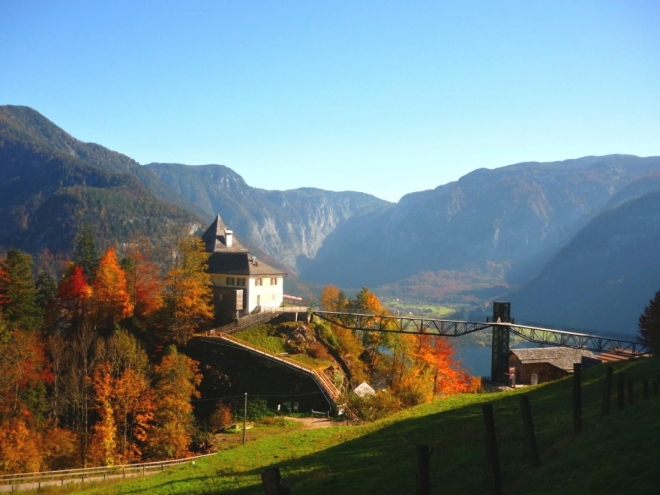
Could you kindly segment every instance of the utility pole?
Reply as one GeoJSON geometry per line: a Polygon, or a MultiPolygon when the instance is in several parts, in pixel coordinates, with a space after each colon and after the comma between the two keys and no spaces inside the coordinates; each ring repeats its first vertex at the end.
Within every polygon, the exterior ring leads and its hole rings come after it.
{"type": "Polygon", "coordinates": [[[246,427],[247,407],[247,398],[248,394],[246,393],[245,392],[244,403],[244,411],[243,432],[243,445],[245,445],[246,441],[246,427]]]}

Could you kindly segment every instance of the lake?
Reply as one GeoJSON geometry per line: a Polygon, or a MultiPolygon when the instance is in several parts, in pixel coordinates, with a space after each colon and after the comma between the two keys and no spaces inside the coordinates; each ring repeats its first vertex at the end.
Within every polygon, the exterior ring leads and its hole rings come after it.
{"type": "MultiPolygon", "coordinates": [[[[491,373],[491,346],[485,346],[481,347],[465,345],[456,345],[454,348],[456,352],[454,357],[462,363],[462,368],[466,370],[470,375],[489,378],[491,373]]],[[[525,348],[538,347],[538,345],[530,342],[518,342],[510,348],[525,348]]]]}

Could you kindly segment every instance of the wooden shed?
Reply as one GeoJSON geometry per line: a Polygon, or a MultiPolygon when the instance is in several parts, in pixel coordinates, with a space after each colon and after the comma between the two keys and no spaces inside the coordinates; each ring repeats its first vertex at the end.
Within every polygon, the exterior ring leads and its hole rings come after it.
{"type": "Polygon", "coordinates": [[[537,374],[539,383],[559,379],[573,372],[574,363],[588,362],[590,366],[600,362],[594,353],[588,350],[563,347],[547,347],[540,348],[511,349],[509,353],[509,368],[515,368],[516,382],[527,384],[531,383],[532,374],[537,374]]]}

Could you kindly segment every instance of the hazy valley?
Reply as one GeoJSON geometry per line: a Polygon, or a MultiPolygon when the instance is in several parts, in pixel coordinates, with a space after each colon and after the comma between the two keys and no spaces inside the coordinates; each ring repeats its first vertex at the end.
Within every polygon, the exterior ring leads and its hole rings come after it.
{"type": "Polygon", "coordinates": [[[80,142],[28,107],[0,107],[0,246],[5,250],[16,247],[37,255],[45,249],[64,257],[72,251],[71,240],[83,224],[91,224],[100,246],[119,244],[140,233],[155,239],[177,225],[204,227],[218,212],[247,246],[291,273],[290,283],[334,284],[350,290],[366,285],[385,297],[401,298],[474,309],[497,298],[511,299],[517,321],[601,332],[635,333],[637,316],[659,286],[660,264],[653,255],[658,239],[660,207],[660,158],[619,155],[580,158],[551,163],[522,163],[492,170],[478,169],[454,182],[425,191],[410,193],[394,204],[360,192],[336,192],[307,188],[283,191],[264,190],[249,186],[241,176],[226,166],[155,163],[142,166],[130,158],[96,144],[80,142]]]}

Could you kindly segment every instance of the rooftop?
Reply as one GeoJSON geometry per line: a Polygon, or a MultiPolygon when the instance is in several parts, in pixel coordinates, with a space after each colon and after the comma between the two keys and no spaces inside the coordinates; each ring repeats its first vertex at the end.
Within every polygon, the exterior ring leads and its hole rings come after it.
{"type": "Polygon", "coordinates": [[[573,364],[582,362],[583,357],[597,359],[597,356],[591,351],[584,349],[578,349],[566,347],[545,347],[542,348],[511,349],[510,352],[518,358],[522,364],[548,363],[566,371],[573,372],[573,364]]]}

